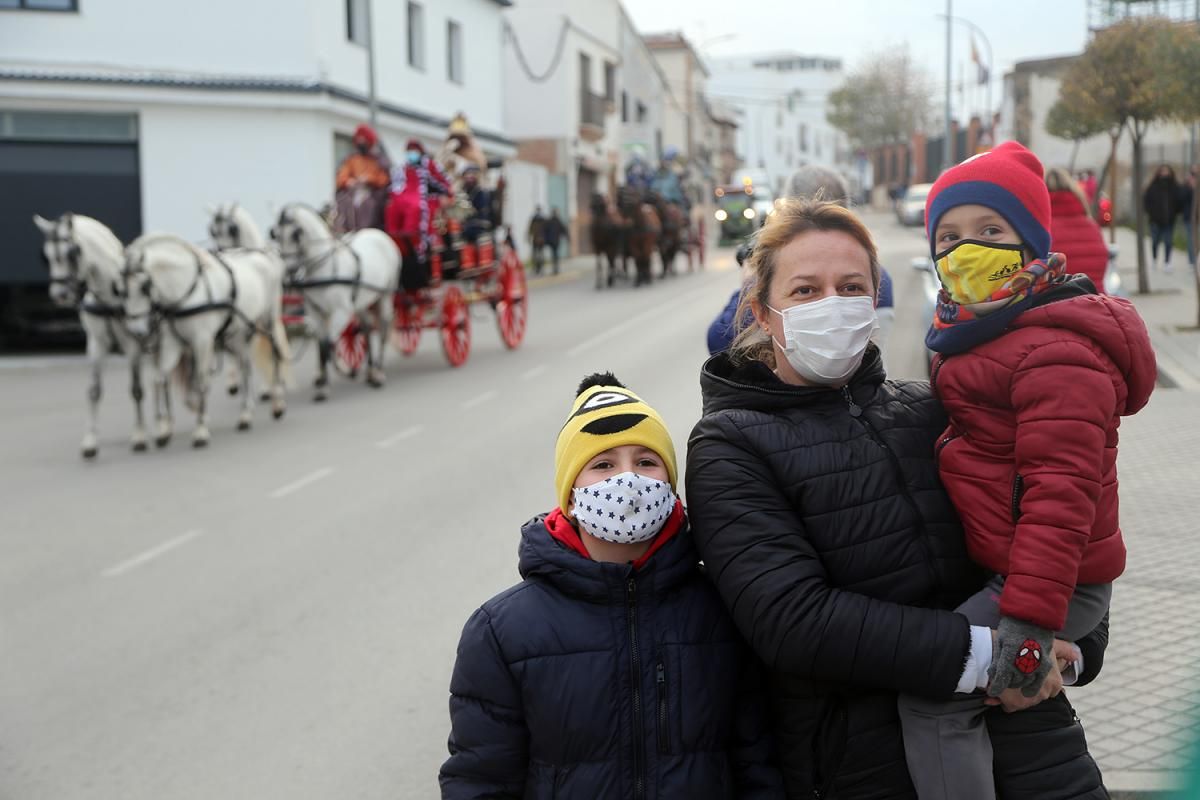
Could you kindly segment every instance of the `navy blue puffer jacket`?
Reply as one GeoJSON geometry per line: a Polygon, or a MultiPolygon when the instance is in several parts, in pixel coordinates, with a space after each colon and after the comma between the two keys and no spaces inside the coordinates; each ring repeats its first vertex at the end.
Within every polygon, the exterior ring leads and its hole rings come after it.
{"type": "MultiPolygon", "coordinates": [[[[553,539],[543,515],[524,525],[520,547],[521,583],[484,604],[464,627],[451,683],[449,756],[439,773],[443,799],[550,798],[588,800],[705,800],[709,798],[783,798],[782,779],[769,762],[770,750],[757,665],[700,569],[686,521],[642,566],[594,562],[553,539]]],[[[549,519],[553,527],[567,524],[559,511],[549,519]]]]}

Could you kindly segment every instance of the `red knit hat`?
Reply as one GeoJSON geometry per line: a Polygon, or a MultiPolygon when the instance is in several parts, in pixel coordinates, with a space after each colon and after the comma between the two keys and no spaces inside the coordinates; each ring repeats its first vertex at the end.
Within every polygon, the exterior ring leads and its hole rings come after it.
{"type": "Polygon", "coordinates": [[[987,152],[970,158],[942,173],[930,190],[926,207],[926,227],[932,255],[937,256],[935,233],[940,218],[950,209],[961,205],[976,204],[991,208],[1011,224],[1037,259],[1044,259],[1049,255],[1051,207],[1042,164],[1034,154],[1017,142],[1007,141],[987,152]]]}
{"type": "Polygon", "coordinates": [[[416,138],[410,138],[406,144],[406,150],[415,150],[423,154],[425,153],[424,145],[416,138]]]}
{"type": "Polygon", "coordinates": [[[365,124],[359,124],[355,130],[353,137],[354,141],[363,141],[369,146],[374,146],[377,142],[377,134],[369,125],[365,124]]]}

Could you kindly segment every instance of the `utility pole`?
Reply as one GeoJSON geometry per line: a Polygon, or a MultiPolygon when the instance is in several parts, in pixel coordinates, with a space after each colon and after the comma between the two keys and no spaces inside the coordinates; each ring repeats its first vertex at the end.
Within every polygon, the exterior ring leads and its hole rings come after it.
{"type": "Polygon", "coordinates": [[[367,0],[364,4],[364,20],[366,28],[366,48],[368,92],[368,118],[370,126],[377,131],[377,119],[378,105],[376,91],[373,24],[372,17],[372,8],[373,0],[367,0]]]}
{"type": "Polygon", "coordinates": [[[952,0],[946,0],[946,42],[945,65],[945,125],[943,155],[943,169],[949,168],[952,164],[953,152],[951,116],[952,66],[952,43],[951,30],[952,0]]]}

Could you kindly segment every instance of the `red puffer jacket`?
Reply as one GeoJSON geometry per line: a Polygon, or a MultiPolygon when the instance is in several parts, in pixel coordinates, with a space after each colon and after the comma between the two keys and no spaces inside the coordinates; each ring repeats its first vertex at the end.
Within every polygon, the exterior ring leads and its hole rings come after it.
{"type": "Polygon", "coordinates": [[[1051,225],[1051,251],[1063,253],[1066,257],[1066,267],[1069,272],[1086,274],[1100,293],[1104,293],[1104,282],[1108,261],[1108,250],[1099,225],[1089,217],[1076,195],[1069,191],[1050,191],[1052,216],[1051,225]]]}
{"type": "Polygon", "coordinates": [[[931,381],[951,420],[936,450],[941,478],[963,522],[969,554],[980,565],[1007,577],[1000,604],[1000,612],[1056,631],[1062,628],[1075,585],[1112,582],[1125,568],[1125,549],[1119,527],[1116,464],[1119,418],[1139,411],[1148,401],[1156,380],[1156,360],[1145,325],[1128,300],[1085,293],[1073,283],[1040,297],[1039,304],[1019,315],[1005,334],[961,354],[937,358],[931,381]]]}

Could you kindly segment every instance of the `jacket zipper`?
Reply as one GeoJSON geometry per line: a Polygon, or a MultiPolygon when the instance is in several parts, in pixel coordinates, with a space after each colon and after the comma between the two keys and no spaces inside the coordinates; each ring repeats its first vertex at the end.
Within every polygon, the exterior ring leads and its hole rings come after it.
{"type": "Polygon", "coordinates": [[[658,706],[658,724],[657,729],[659,754],[668,754],[670,749],[668,722],[668,715],[666,685],[665,665],[662,656],[659,656],[656,666],[656,679],[658,706]]]}
{"type": "Polygon", "coordinates": [[[934,554],[928,540],[926,528],[918,507],[909,490],[899,461],[892,449],[880,438],[876,430],[866,418],[862,408],[856,403],[848,385],[841,388],[848,406],[850,416],[862,424],[872,441],[886,453],[891,464],[895,480],[903,499],[912,512],[917,528],[919,543],[925,553],[929,570],[935,586],[941,586],[934,563],[934,554]]]}
{"type": "Polygon", "coordinates": [[[935,449],[935,464],[939,461],[943,450],[953,441],[961,437],[962,434],[953,434],[944,437],[939,441],[935,449]]]}
{"type": "Polygon", "coordinates": [[[631,676],[634,750],[634,771],[635,777],[633,798],[639,800],[645,797],[644,735],[642,712],[640,661],[637,635],[636,594],[636,579],[631,575],[627,581],[626,587],[630,641],[631,676]]]}
{"type": "Polygon", "coordinates": [[[935,358],[935,362],[930,377],[930,381],[931,389],[936,397],[936,384],[938,375],[941,369],[948,357],[940,354],[935,358]]]}
{"type": "Polygon", "coordinates": [[[1021,516],[1020,500],[1023,494],[1024,486],[1024,480],[1022,475],[1018,474],[1014,477],[1011,503],[1012,517],[1014,524],[1018,523],[1021,516]]]}

